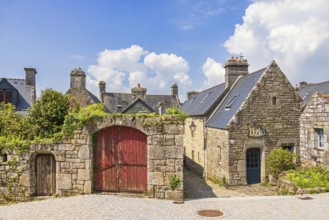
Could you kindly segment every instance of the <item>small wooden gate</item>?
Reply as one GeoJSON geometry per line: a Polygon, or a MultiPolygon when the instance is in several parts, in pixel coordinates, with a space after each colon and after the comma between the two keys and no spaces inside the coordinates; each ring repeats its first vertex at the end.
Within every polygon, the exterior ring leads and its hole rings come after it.
{"type": "Polygon", "coordinates": [[[248,149],[246,154],[247,162],[246,160],[247,172],[247,183],[250,184],[259,183],[260,181],[260,174],[261,174],[260,170],[261,166],[260,149],[258,148],[250,148],[252,149],[248,149]]]}
{"type": "Polygon", "coordinates": [[[140,131],[133,128],[120,126],[114,126],[103,129],[97,133],[97,145],[95,151],[95,182],[94,186],[96,191],[134,192],[142,192],[146,190],[147,186],[147,136],[140,131]]]}
{"type": "Polygon", "coordinates": [[[37,195],[39,195],[43,196],[48,195],[48,196],[56,193],[56,162],[54,156],[50,154],[40,154],[36,156],[36,191],[37,195]]]}

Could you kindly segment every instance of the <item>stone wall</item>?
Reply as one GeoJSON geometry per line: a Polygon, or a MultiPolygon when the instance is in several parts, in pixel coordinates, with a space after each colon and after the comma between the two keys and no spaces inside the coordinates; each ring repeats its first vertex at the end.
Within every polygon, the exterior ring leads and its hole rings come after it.
{"type": "Polygon", "coordinates": [[[195,117],[191,118],[187,118],[185,121],[184,130],[185,131],[184,138],[184,153],[185,155],[184,160],[186,168],[192,171],[200,176],[203,176],[204,172],[205,160],[205,135],[204,118],[202,117],[195,117]],[[190,127],[192,122],[193,121],[195,127],[195,131],[192,131],[190,127]]]}
{"type": "Polygon", "coordinates": [[[93,134],[103,128],[114,126],[128,126],[139,130],[147,135],[147,153],[148,157],[147,166],[147,193],[148,197],[164,199],[179,200],[183,200],[183,122],[178,121],[174,116],[163,120],[158,117],[150,118],[146,117],[123,116],[121,117],[107,117],[87,126],[81,130],[77,130],[73,138],[69,140],[65,140],[57,144],[38,144],[31,146],[28,152],[21,154],[12,151],[2,150],[2,162],[0,163],[1,191],[5,193],[10,192],[18,196],[24,196],[34,195],[36,191],[35,164],[36,155],[41,154],[50,154],[54,155],[56,162],[56,194],[62,196],[78,194],[89,194],[93,192],[93,143],[92,138],[93,134]],[[174,175],[182,181],[176,189],[171,189],[170,184],[170,180],[174,175]]]}
{"type": "Polygon", "coordinates": [[[319,93],[315,93],[310,101],[305,108],[300,118],[300,141],[301,161],[304,163],[311,163],[312,165],[321,164],[326,164],[329,168],[329,146],[328,142],[329,130],[329,104],[319,93]],[[317,143],[317,134],[315,129],[322,128],[324,132],[324,147],[319,147],[317,143]]]}
{"type": "Polygon", "coordinates": [[[229,174],[229,169],[228,171],[229,163],[229,154],[228,131],[219,129],[211,128],[207,128],[207,151],[206,149],[207,157],[207,168],[206,166],[207,178],[208,178],[214,181],[223,180],[224,177],[227,178],[229,174]]]}

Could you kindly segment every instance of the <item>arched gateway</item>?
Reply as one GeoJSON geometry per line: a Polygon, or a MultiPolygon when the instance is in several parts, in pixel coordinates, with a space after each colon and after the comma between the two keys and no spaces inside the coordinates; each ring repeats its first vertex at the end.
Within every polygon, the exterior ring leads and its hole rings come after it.
{"type": "Polygon", "coordinates": [[[97,141],[94,153],[95,167],[95,172],[94,187],[95,191],[133,192],[143,192],[147,190],[147,135],[140,131],[131,127],[121,126],[110,126],[112,127],[105,128],[97,132],[97,141]]]}

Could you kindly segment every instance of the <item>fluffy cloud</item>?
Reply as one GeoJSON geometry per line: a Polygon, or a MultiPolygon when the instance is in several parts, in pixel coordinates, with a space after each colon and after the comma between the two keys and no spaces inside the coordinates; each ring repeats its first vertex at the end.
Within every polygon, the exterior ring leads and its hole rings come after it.
{"type": "Polygon", "coordinates": [[[141,47],[133,44],[131,47],[117,50],[105,50],[99,53],[96,65],[89,66],[88,71],[87,83],[88,87],[93,93],[98,94],[98,81],[102,80],[106,82],[107,91],[116,92],[128,92],[139,83],[148,89],[149,94],[156,93],[165,94],[169,94],[172,83],[176,82],[180,88],[184,89],[192,83],[188,75],[189,65],[182,57],[172,54],[159,54],[147,52],[141,47]]]}
{"type": "Polygon", "coordinates": [[[210,58],[207,58],[206,62],[203,64],[202,68],[203,72],[206,77],[206,79],[204,82],[204,86],[207,88],[217,85],[223,82],[224,82],[224,78],[225,70],[223,67],[221,63],[219,63],[214,60],[210,58]]]}
{"type": "Polygon", "coordinates": [[[248,60],[252,70],[263,67],[269,64],[271,60],[275,59],[286,74],[290,80],[297,82],[303,80],[311,81],[315,82],[319,81],[328,80],[328,75],[329,71],[326,65],[329,60],[329,0],[301,0],[297,1],[293,0],[256,0],[247,9],[242,24],[237,24],[233,35],[226,41],[224,45],[231,54],[243,54],[248,60]]]}

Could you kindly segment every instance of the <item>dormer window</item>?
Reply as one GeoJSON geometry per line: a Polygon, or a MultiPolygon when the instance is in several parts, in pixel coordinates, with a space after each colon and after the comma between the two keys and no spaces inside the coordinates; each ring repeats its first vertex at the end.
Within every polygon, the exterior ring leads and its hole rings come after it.
{"type": "Polygon", "coordinates": [[[3,90],[1,91],[0,92],[0,102],[8,104],[6,103],[13,103],[13,94],[11,90],[3,90]]]}

